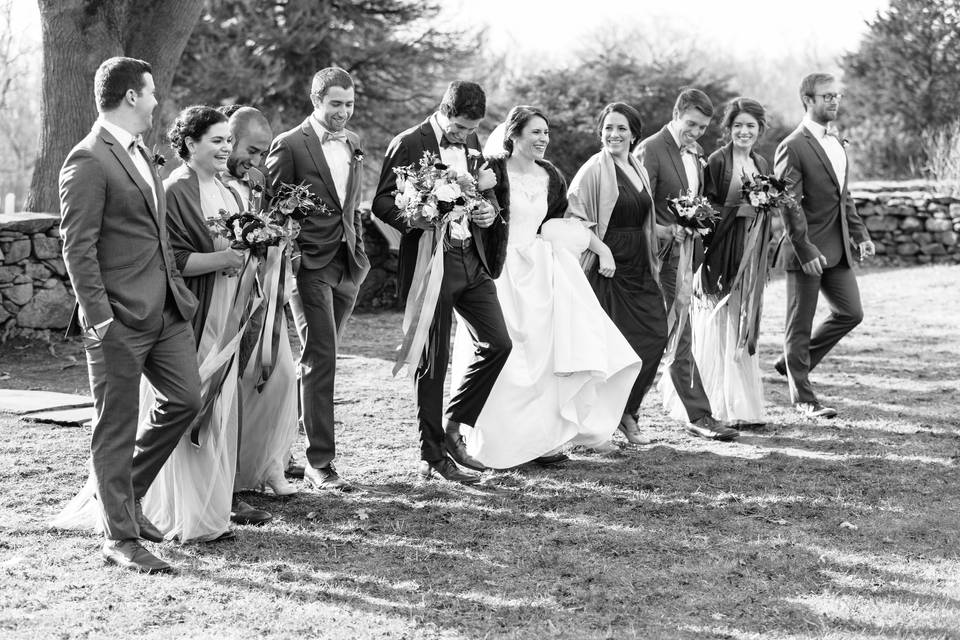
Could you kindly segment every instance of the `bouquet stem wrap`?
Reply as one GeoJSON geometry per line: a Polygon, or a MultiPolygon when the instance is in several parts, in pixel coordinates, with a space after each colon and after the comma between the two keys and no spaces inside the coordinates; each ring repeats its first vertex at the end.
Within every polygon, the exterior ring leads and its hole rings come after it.
{"type": "Polygon", "coordinates": [[[435,355],[435,349],[426,349],[430,331],[439,298],[444,272],[444,243],[440,240],[445,237],[449,223],[445,222],[440,226],[424,230],[420,237],[413,279],[414,287],[407,299],[402,326],[404,337],[399,349],[393,370],[394,377],[406,366],[408,374],[411,378],[415,376],[422,358],[426,358],[426,372],[433,366],[432,360],[435,355]]]}

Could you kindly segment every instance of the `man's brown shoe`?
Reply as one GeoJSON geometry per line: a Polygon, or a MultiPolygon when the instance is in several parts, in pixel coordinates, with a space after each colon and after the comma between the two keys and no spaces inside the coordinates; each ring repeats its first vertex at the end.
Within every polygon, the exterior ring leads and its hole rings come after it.
{"type": "Polygon", "coordinates": [[[418,474],[424,479],[428,479],[432,477],[433,472],[435,472],[445,479],[449,481],[465,484],[474,484],[480,481],[480,476],[477,474],[466,472],[458,468],[456,464],[449,458],[445,458],[436,462],[421,460],[418,470],[418,474]]]}
{"type": "Polygon", "coordinates": [[[720,441],[730,441],[735,439],[740,435],[737,430],[724,425],[708,414],[688,424],[687,431],[695,436],[720,441]]]}
{"type": "Polygon", "coordinates": [[[308,465],[304,466],[304,479],[307,485],[317,489],[335,490],[346,492],[351,491],[354,489],[348,482],[341,478],[332,464],[319,468],[315,468],[308,465]]]}
{"type": "Polygon", "coordinates": [[[102,548],[102,554],[106,562],[114,564],[126,569],[149,574],[173,572],[172,566],[149,552],[135,538],[125,540],[106,540],[102,548]]]}

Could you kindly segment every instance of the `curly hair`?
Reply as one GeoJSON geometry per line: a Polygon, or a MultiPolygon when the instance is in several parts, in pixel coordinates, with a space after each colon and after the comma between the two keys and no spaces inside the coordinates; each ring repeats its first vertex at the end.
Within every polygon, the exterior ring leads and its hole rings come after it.
{"type": "Polygon", "coordinates": [[[167,136],[170,141],[170,145],[176,152],[181,159],[186,160],[190,159],[190,153],[186,142],[187,138],[198,140],[214,125],[223,122],[228,122],[228,116],[214,108],[203,105],[194,105],[184,109],[179,113],[167,132],[167,136]]]}

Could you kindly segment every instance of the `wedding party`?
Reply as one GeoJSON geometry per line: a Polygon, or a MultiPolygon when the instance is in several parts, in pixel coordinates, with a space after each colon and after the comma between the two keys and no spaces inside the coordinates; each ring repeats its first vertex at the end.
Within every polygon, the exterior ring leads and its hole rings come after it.
{"type": "MultiPolygon", "coordinates": [[[[0,215],[4,307],[2,431],[11,484],[0,532],[0,588],[21,591],[0,619],[13,638],[40,633],[30,611],[46,611],[68,637],[478,637],[662,638],[954,637],[960,627],[956,493],[957,277],[960,186],[960,130],[926,128],[885,141],[867,88],[886,66],[858,76],[885,32],[919,12],[954,26],[958,15],[938,0],[893,0],[866,20],[858,58],[790,65],[777,81],[734,84],[683,68],[609,61],[622,44],[601,49],[608,79],[589,76],[590,62],[569,76],[523,76],[510,89],[493,73],[421,60],[429,79],[398,57],[388,80],[342,51],[300,58],[277,99],[185,81],[214,60],[186,40],[230,29],[198,1],[193,35],[180,36],[176,80],[166,53],[134,48],[101,57],[66,91],[88,106],[68,137],[44,91],[43,134],[26,209],[0,215]],[[121,628],[60,603],[64,588],[112,594],[126,620],[121,628]],[[59,285],[64,302],[38,306],[59,285]],[[20,542],[40,536],[43,552],[20,542]],[[71,415],[44,421],[41,410],[71,415]]],[[[415,9],[400,0],[377,0],[378,7],[323,8],[341,20],[386,19],[415,9]]],[[[280,29],[311,18],[279,3],[280,29]]],[[[56,47],[44,34],[44,83],[56,47]]],[[[59,24],[41,0],[43,28],[59,24]]]]}

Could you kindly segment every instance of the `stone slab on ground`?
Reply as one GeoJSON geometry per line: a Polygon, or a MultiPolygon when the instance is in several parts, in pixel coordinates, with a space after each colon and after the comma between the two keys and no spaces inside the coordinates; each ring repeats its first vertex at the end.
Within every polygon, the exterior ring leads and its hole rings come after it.
{"type": "Polygon", "coordinates": [[[43,391],[0,389],[0,412],[22,415],[57,409],[91,408],[93,404],[93,399],[89,396],[43,391]]]}
{"type": "Polygon", "coordinates": [[[83,426],[84,424],[91,423],[94,417],[94,411],[93,407],[80,407],[82,408],[63,409],[59,409],[30,413],[22,416],[23,420],[28,420],[32,422],[49,423],[68,426],[83,426]]]}

